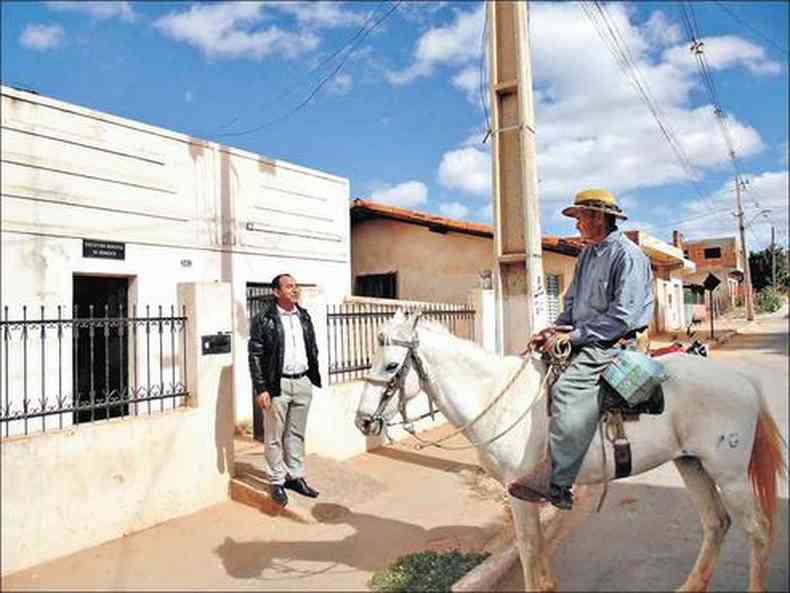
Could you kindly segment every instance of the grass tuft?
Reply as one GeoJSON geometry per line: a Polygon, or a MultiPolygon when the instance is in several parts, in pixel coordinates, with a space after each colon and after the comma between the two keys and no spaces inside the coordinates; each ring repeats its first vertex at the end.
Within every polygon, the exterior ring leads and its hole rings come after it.
{"type": "Polygon", "coordinates": [[[446,552],[424,551],[403,556],[387,569],[374,573],[369,582],[370,588],[374,591],[385,593],[393,593],[411,591],[436,591],[449,592],[453,584],[488,557],[490,553],[462,553],[457,550],[446,552]]]}

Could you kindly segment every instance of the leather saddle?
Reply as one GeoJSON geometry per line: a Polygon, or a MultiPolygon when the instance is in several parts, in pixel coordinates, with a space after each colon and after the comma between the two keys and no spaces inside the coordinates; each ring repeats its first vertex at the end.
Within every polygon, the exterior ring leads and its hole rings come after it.
{"type": "Polygon", "coordinates": [[[634,421],[638,420],[641,414],[651,414],[655,415],[660,414],[664,411],[664,398],[663,389],[661,385],[654,388],[649,398],[632,407],[628,405],[624,398],[622,397],[604,381],[600,381],[599,402],[599,408],[601,416],[607,412],[621,412],[624,421],[634,421]]]}

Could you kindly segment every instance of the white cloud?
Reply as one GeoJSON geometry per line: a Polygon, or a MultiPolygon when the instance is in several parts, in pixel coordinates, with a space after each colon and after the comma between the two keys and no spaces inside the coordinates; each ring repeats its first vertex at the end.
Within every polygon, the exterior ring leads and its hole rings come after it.
{"type": "Polygon", "coordinates": [[[352,76],[349,74],[338,74],[327,85],[328,90],[331,94],[340,95],[348,94],[352,87],[352,76]]]}
{"type": "Polygon", "coordinates": [[[682,33],[680,25],[676,23],[668,23],[666,14],[659,10],[652,13],[649,19],[645,24],[645,34],[647,39],[651,44],[655,44],[663,46],[676,44],[682,41],[682,33]]]}
{"type": "MultiPolygon", "coordinates": [[[[540,199],[558,206],[583,187],[606,187],[618,196],[634,190],[690,181],[687,173],[659,130],[657,122],[603,45],[595,28],[575,4],[542,2],[531,4],[531,53],[535,92],[539,193],[540,199]]],[[[646,23],[638,24],[626,4],[609,3],[605,6],[629,47],[647,84],[698,176],[728,165],[729,156],[711,105],[692,105],[692,92],[700,91],[702,83],[685,42],[679,41],[677,28],[661,13],[653,13],[646,23]],[[656,42],[663,44],[656,52],[656,42]]],[[[487,195],[492,167],[476,133],[442,156],[438,174],[442,185],[474,194],[487,195]]],[[[736,37],[707,38],[706,53],[717,69],[741,67],[756,75],[774,72],[775,64],[766,59],[761,48],[736,37]]],[[[727,113],[727,123],[739,158],[755,155],[766,148],[757,130],[727,113]]],[[[458,68],[451,82],[471,99],[474,80],[472,69],[478,64],[469,57],[458,68]]],[[[415,67],[439,62],[415,61],[415,67]]],[[[443,54],[451,63],[452,52],[443,54]]]]}
{"type": "Polygon", "coordinates": [[[387,79],[393,84],[398,85],[410,83],[420,77],[430,76],[438,66],[445,64],[463,64],[480,56],[480,48],[483,18],[483,6],[471,12],[458,12],[454,21],[447,26],[431,28],[418,39],[414,52],[414,60],[412,64],[403,70],[386,72],[387,79]]]}
{"type": "Polygon", "coordinates": [[[483,222],[490,224],[493,222],[493,204],[489,203],[479,209],[476,213],[476,217],[483,222]]]}
{"type": "Polygon", "coordinates": [[[63,27],[59,25],[49,25],[27,24],[20,35],[19,41],[22,46],[30,49],[41,50],[49,50],[54,49],[61,45],[65,33],[63,27]]]}
{"type": "MultiPolygon", "coordinates": [[[[709,66],[715,71],[738,66],[743,66],[753,73],[771,75],[779,74],[782,69],[781,64],[767,59],[763,48],[741,38],[728,35],[724,36],[703,38],[703,51],[709,66]]],[[[674,66],[696,72],[697,60],[685,44],[670,48],[664,52],[664,59],[674,66]]]]}
{"type": "Polygon", "coordinates": [[[398,185],[380,188],[372,192],[370,198],[371,200],[405,208],[411,208],[427,202],[427,187],[424,183],[412,180],[398,184],[398,185]]]}
{"type": "Polygon", "coordinates": [[[354,25],[361,25],[366,21],[367,15],[343,9],[343,3],[325,1],[291,2],[276,2],[269,4],[271,8],[293,15],[301,24],[312,27],[342,27],[354,25]]]}
{"type": "MultiPolygon", "coordinates": [[[[764,172],[754,176],[744,175],[749,181],[746,191],[743,192],[744,222],[752,225],[752,230],[747,232],[747,244],[754,243],[755,238],[770,239],[770,227],[766,217],[758,213],[764,209],[771,209],[767,216],[775,225],[778,232],[786,233],[788,229],[788,205],[790,198],[788,191],[789,176],[787,170],[773,172],[764,172]]],[[[732,181],[729,182],[705,200],[697,200],[687,203],[675,218],[681,222],[668,228],[662,225],[661,229],[668,233],[675,228],[681,231],[687,240],[725,236],[734,236],[738,232],[736,219],[732,214],[736,208],[736,200],[732,181]]],[[[754,245],[748,245],[751,250],[754,245]]]]}
{"type": "Polygon", "coordinates": [[[131,5],[128,1],[97,1],[54,1],[46,2],[47,7],[53,10],[60,11],[72,11],[85,13],[96,19],[107,19],[117,17],[124,21],[129,22],[135,21],[137,15],[134,12],[131,5]]]}
{"type": "Polygon", "coordinates": [[[482,196],[489,196],[491,191],[491,165],[490,156],[485,152],[473,147],[466,147],[456,150],[450,151],[444,154],[439,165],[438,177],[441,184],[448,189],[458,190],[482,196]]]}
{"type": "Polygon", "coordinates": [[[480,104],[481,96],[481,92],[487,104],[487,84],[481,91],[480,80],[480,69],[479,65],[469,65],[464,68],[455,75],[452,79],[452,84],[457,88],[463,91],[466,95],[468,100],[474,104],[480,104]]]}
{"type": "Polygon", "coordinates": [[[453,219],[462,220],[467,219],[471,212],[469,207],[459,202],[446,202],[438,204],[438,208],[439,212],[442,216],[453,219]]]}
{"type": "Polygon", "coordinates": [[[263,2],[229,2],[214,4],[197,4],[184,11],[170,13],[158,19],[153,25],[162,33],[174,39],[197,47],[208,57],[245,57],[258,60],[270,55],[281,55],[287,58],[294,58],[316,47],[319,42],[318,37],[309,32],[289,32],[274,26],[266,28],[254,28],[265,18],[262,12],[263,2]]]}

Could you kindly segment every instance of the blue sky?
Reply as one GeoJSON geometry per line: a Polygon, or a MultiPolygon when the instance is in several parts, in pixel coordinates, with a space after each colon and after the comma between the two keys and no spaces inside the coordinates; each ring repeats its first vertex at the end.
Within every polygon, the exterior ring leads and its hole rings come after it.
{"type": "MultiPolygon", "coordinates": [[[[239,3],[141,2],[2,2],[2,83],[31,89],[51,97],[242,148],[350,178],[352,195],[463,219],[490,222],[490,144],[481,144],[487,126],[480,102],[481,36],[484,22],[481,2],[403,2],[373,31],[365,32],[394,6],[392,2],[243,2],[239,3]],[[295,112],[322,80],[326,81],[312,99],[295,112]]],[[[599,185],[613,190],[631,217],[627,228],[640,228],[666,240],[677,227],[687,238],[735,235],[733,169],[686,36],[677,2],[609,3],[603,9],[630,52],[664,122],[671,129],[689,165],[682,167],[652,116],[602,40],[589,15],[579,3],[532,2],[530,13],[542,229],[548,234],[575,235],[572,222],[558,213],[578,189],[599,185]]],[[[694,14],[743,175],[751,184],[744,195],[751,249],[768,246],[771,222],[778,228],[778,240],[787,243],[788,163],[788,2],[727,3],[693,2],[694,14]]]]}

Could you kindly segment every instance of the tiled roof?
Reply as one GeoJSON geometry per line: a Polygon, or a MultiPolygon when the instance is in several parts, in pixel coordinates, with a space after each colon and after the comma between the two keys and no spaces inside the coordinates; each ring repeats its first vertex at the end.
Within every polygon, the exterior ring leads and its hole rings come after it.
{"type": "MultiPolygon", "coordinates": [[[[400,221],[427,227],[439,233],[455,232],[483,237],[494,237],[494,227],[486,224],[456,220],[445,217],[387,205],[363,199],[356,199],[351,202],[350,210],[352,223],[373,218],[381,218],[400,221]]],[[[546,250],[573,256],[577,256],[583,247],[580,237],[567,239],[554,236],[542,236],[542,247],[546,250]]]]}

